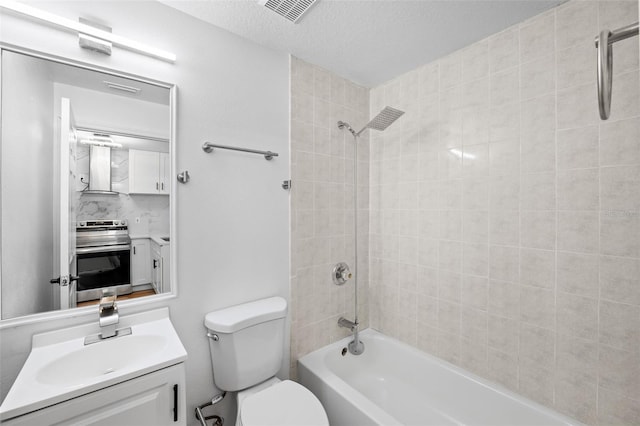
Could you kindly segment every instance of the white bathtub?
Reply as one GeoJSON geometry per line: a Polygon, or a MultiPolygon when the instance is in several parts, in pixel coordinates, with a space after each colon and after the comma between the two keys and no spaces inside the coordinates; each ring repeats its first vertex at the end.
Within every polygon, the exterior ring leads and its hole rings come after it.
{"type": "Polygon", "coordinates": [[[298,361],[298,374],[300,382],[314,393],[322,402],[327,412],[331,426],[392,425],[501,425],[507,426],[580,425],[577,421],[557,413],[484,379],[373,330],[369,329],[360,333],[366,349],[363,355],[355,356],[348,353],[343,356],[342,352],[351,338],[344,339],[305,356],[298,361]]]}

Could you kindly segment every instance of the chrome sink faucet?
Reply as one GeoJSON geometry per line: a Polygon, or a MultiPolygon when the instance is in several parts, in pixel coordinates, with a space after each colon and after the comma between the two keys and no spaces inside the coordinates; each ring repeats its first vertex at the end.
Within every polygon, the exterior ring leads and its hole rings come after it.
{"type": "Polygon", "coordinates": [[[119,316],[116,301],[116,294],[113,292],[105,292],[100,300],[99,309],[99,323],[101,330],[100,338],[103,339],[112,337],[117,334],[116,328],[119,321],[119,316]]]}

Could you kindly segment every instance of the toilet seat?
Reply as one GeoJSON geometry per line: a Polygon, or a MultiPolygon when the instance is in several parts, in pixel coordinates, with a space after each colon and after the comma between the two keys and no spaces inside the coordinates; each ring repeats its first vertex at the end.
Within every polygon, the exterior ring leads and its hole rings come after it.
{"type": "Polygon", "coordinates": [[[285,380],[245,398],[239,408],[241,425],[246,426],[328,426],[329,424],[327,416],[319,400],[308,389],[297,383],[289,380],[285,380]]]}

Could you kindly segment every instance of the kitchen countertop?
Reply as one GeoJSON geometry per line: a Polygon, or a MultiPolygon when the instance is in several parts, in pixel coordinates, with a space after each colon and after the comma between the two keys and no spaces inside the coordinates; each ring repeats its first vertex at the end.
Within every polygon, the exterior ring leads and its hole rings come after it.
{"type": "Polygon", "coordinates": [[[161,246],[169,245],[171,243],[168,241],[166,241],[161,238],[165,237],[163,238],[168,238],[168,235],[158,234],[129,234],[130,238],[133,239],[142,239],[146,238],[150,239],[157,244],[161,246]]]}

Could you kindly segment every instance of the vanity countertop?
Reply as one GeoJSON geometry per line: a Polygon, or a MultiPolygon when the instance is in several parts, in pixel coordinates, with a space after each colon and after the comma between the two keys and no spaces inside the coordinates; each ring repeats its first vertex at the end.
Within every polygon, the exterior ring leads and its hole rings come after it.
{"type": "Polygon", "coordinates": [[[32,351],[0,408],[0,422],[83,395],[185,361],[187,354],[169,318],[168,307],[146,312],[120,317],[119,328],[131,327],[131,334],[102,340],[88,345],[84,345],[85,337],[96,334],[100,332],[97,319],[94,323],[33,335],[32,351]]]}

